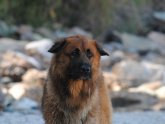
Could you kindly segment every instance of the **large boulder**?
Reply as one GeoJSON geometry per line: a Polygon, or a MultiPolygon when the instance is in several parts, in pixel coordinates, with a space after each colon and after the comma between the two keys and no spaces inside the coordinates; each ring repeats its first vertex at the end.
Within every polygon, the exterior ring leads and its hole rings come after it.
{"type": "Polygon", "coordinates": [[[124,47],[125,45],[126,50],[133,52],[142,52],[153,51],[158,50],[157,44],[153,42],[149,39],[143,37],[130,34],[124,33],[119,36],[121,37],[124,47]]]}
{"type": "Polygon", "coordinates": [[[164,81],[165,66],[161,65],[158,65],[147,62],[138,62],[130,60],[125,60],[127,61],[123,61],[115,65],[112,69],[112,74],[113,72],[116,76],[117,75],[121,82],[129,81],[133,82],[129,85],[132,86],[138,86],[142,84],[143,83],[147,82],[161,80],[159,81],[164,81]]]}
{"type": "Polygon", "coordinates": [[[49,63],[52,56],[52,54],[48,52],[48,51],[53,44],[53,41],[49,39],[41,39],[43,40],[33,41],[29,43],[25,46],[25,51],[26,49],[27,54],[38,60],[40,62],[44,69],[47,68],[49,63]]]}
{"type": "Polygon", "coordinates": [[[145,110],[153,110],[153,106],[157,104],[158,99],[154,96],[144,93],[137,93],[125,91],[121,91],[119,92],[115,92],[111,93],[112,101],[113,106],[116,111],[128,111],[145,110]]]}
{"type": "Polygon", "coordinates": [[[24,47],[27,42],[25,41],[20,41],[22,42],[8,38],[0,38],[0,53],[6,52],[8,50],[13,51],[11,50],[23,51],[24,49],[24,47]]]}

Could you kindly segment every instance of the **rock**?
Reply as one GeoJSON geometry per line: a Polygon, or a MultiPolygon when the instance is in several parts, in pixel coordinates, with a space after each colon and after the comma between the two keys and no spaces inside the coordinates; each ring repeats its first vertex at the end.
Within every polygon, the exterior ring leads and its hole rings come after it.
{"type": "Polygon", "coordinates": [[[165,101],[165,86],[161,87],[160,88],[156,90],[156,96],[160,99],[164,99],[165,101]]]}
{"type": "Polygon", "coordinates": [[[32,42],[27,44],[25,47],[26,50],[28,54],[38,59],[39,61],[40,59],[40,64],[41,62],[43,66],[47,65],[47,62],[48,64],[52,56],[52,54],[48,52],[48,51],[52,45],[53,43],[54,42],[48,39],[42,39],[44,40],[34,41],[32,42]]]}
{"type": "Polygon", "coordinates": [[[13,97],[9,94],[8,93],[7,88],[6,88],[1,85],[0,86],[0,111],[2,111],[3,110],[4,111],[10,104],[11,106],[11,102],[12,103],[15,101],[13,97]]]}
{"type": "Polygon", "coordinates": [[[159,43],[160,45],[164,45],[165,47],[165,34],[164,34],[160,32],[157,32],[153,31],[149,33],[147,37],[153,41],[159,43]]]}
{"type": "Polygon", "coordinates": [[[10,84],[10,89],[9,87],[8,92],[14,99],[18,100],[25,97],[29,98],[39,103],[41,102],[41,100],[43,93],[43,83],[42,86],[40,81],[40,84],[36,82],[26,83],[28,82],[24,82],[22,83],[18,83],[10,84]]]}
{"type": "Polygon", "coordinates": [[[51,55],[47,53],[49,52],[47,52],[52,45],[53,45],[53,41],[49,39],[44,39],[37,41],[33,41],[29,43],[25,46],[25,50],[26,49],[28,53],[32,54],[36,54],[37,53],[46,57],[46,56],[50,56],[51,55]]]}
{"type": "Polygon", "coordinates": [[[57,40],[58,39],[63,38],[68,36],[68,33],[64,32],[66,31],[59,30],[55,30],[54,34],[57,40]]]}
{"type": "Polygon", "coordinates": [[[7,84],[13,81],[12,80],[10,77],[3,77],[1,78],[0,79],[0,84],[7,84]]]}
{"type": "Polygon", "coordinates": [[[122,44],[114,42],[110,43],[107,43],[102,46],[109,51],[111,52],[109,53],[116,51],[116,50],[123,51],[125,50],[124,46],[122,44]]]}
{"type": "Polygon", "coordinates": [[[106,68],[110,66],[111,60],[112,59],[108,56],[104,56],[102,57],[101,58],[101,67],[106,69],[106,68]]]}
{"type": "Polygon", "coordinates": [[[105,56],[101,57],[101,66],[104,68],[111,67],[125,58],[125,56],[123,52],[118,50],[115,51],[110,53],[110,56],[105,56]]]}
{"type": "Polygon", "coordinates": [[[116,42],[121,44],[122,42],[119,36],[118,37],[118,33],[111,30],[108,30],[104,32],[97,38],[97,41],[105,43],[109,43],[116,42]]]}
{"type": "Polygon", "coordinates": [[[24,49],[24,47],[27,42],[23,41],[19,42],[19,41],[8,38],[0,38],[0,45],[1,43],[0,48],[0,54],[2,52],[6,52],[8,50],[13,51],[11,50],[15,51],[13,50],[18,51],[23,51],[24,49]]]}
{"type": "Polygon", "coordinates": [[[26,86],[26,93],[23,95],[34,100],[38,102],[40,102],[43,94],[43,88],[46,81],[46,79],[47,71],[41,71],[33,69],[31,69],[27,71],[23,77],[23,81],[26,86]]]}
{"type": "Polygon", "coordinates": [[[5,36],[7,36],[9,32],[9,28],[7,24],[5,22],[1,21],[0,22],[0,37],[5,36]]]}
{"type": "Polygon", "coordinates": [[[22,40],[32,40],[33,38],[32,34],[33,36],[33,31],[31,30],[33,30],[31,26],[23,25],[19,27],[17,31],[19,33],[21,41],[22,40]]]}
{"type": "Polygon", "coordinates": [[[38,106],[37,102],[34,101],[28,98],[23,98],[19,100],[14,102],[13,104],[12,102],[11,108],[14,110],[23,111],[30,110],[36,108],[38,108],[38,106]]]}
{"type": "Polygon", "coordinates": [[[10,25],[10,26],[5,23],[5,22],[0,20],[0,37],[6,37],[10,36],[16,32],[17,28],[14,26],[10,25]]]}
{"type": "Polygon", "coordinates": [[[105,83],[110,91],[119,91],[125,87],[119,82],[119,81],[116,75],[113,74],[109,72],[103,72],[103,75],[105,83]]]}
{"type": "MultiPolygon", "coordinates": [[[[112,67],[113,66],[117,63],[121,61],[126,58],[126,57],[125,53],[121,50],[112,50],[114,51],[109,51],[109,52],[109,56],[102,56],[101,59],[101,66],[103,69],[107,69],[108,67],[112,67]]],[[[108,51],[107,49],[106,49],[105,47],[106,51],[108,51]]],[[[108,47],[107,45],[106,47],[108,47]]]]}
{"type": "Polygon", "coordinates": [[[54,33],[54,37],[55,35],[56,39],[62,38],[75,35],[83,35],[87,37],[92,38],[93,37],[91,33],[84,30],[78,27],[74,27],[74,28],[69,29],[62,31],[64,30],[56,30],[54,33]]]}
{"type": "Polygon", "coordinates": [[[40,28],[38,28],[36,32],[43,36],[43,37],[48,38],[54,40],[55,38],[55,36],[52,31],[51,32],[48,28],[42,27],[40,28]]]}
{"type": "Polygon", "coordinates": [[[132,52],[142,52],[153,51],[158,50],[157,44],[156,44],[149,39],[142,37],[129,34],[123,33],[125,34],[121,34],[121,38],[124,46],[125,46],[126,50],[128,50],[132,52]]]}
{"type": "Polygon", "coordinates": [[[152,95],[156,95],[156,92],[155,91],[160,88],[163,84],[162,82],[158,81],[157,82],[153,82],[145,83],[141,85],[136,88],[130,88],[129,91],[132,92],[141,92],[146,93],[152,95]]]}
{"type": "Polygon", "coordinates": [[[125,91],[121,91],[119,92],[115,92],[111,93],[112,101],[113,106],[115,110],[119,111],[123,111],[127,110],[127,111],[144,110],[150,110],[154,109],[152,107],[157,103],[158,99],[154,96],[144,93],[134,93],[125,91]]]}
{"type": "Polygon", "coordinates": [[[111,54],[110,53],[111,62],[111,66],[112,66],[121,61],[125,58],[125,56],[123,52],[121,51],[117,51],[116,49],[116,51],[111,54]]]}
{"type": "Polygon", "coordinates": [[[78,27],[75,27],[73,28],[68,31],[68,35],[70,36],[75,35],[81,35],[85,36],[89,38],[92,38],[93,37],[92,34],[78,27]]]}
{"type": "Polygon", "coordinates": [[[36,101],[40,103],[41,101],[42,96],[43,92],[43,87],[45,83],[46,77],[46,73],[47,75],[46,71],[40,71],[33,69],[29,69],[25,74],[23,77],[23,81],[22,83],[18,83],[10,84],[10,87],[8,91],[14,98],[18,100],[19,99],[24,98],[22,97],[27,97],[36,101]]]}
{"type": "Polygon", "coordinates": [[[13,51],[8,51],[10,52],[7,52],[3,55],[2,60],[0,63],[0,69],[1,67],[0,74],[2,76],[8,77],[12,79],[12,81],[17,82],[21,81],[22,80],[22,76],[26,71],[27,69],[35,67],[35,68],[42,69],[42,67],[40,63],[34,58],[26,55],[22,53],[13,51]]]}
{"type": "Polygon", "coordinates": [[[164,11],[162,12],[154,12],[153,14],[154,18],[160,21],[165,22],[165,12],[164,11]]]}
{"type": "Polygon", "coordinates": [[[3,61],[1,65],[1,66],[5,66],[5,67],[14,65],[15,66],[19,66],[27,69],[28,68],[34,67],[39,69],[43,68],[42,67],[38,61],[34,58],[27,55],[23,53],[15,51],[9,51],[4,54],[2,60],[3,58],[3,61]]]}
{"type": "Polygon", "coordinates": [[[4,107],[5,96],[3,92],[1,90],[0,88],[0,110],[1,112],[4,107]]]}
{"type": "Polygon", "coordinates": [[[160,99],[160,100],[157,104],[153,106],[153,109],[156,111],[164,111],[165,109],[165,99],[160,99]]]}
{"type": "Polygon", "coordinates": [[[149,53],[141,59],[143,59],[143,60],[154,63],[155,64],[165,65],[165,62],[164,55],[161,55],[158,53],[151,52],[149,53]]]}
{"type": "Polygon", "coordinates": [[[37,83],[41,83],[41,85],[43,85],[45,80],[46,80],[47,71],[46,73],[46,71],[42,71],[34,69],[29,69],[23,76],[23,81],[29,84],[30,84],[34,85],[34,81],[37,85],[37,83]]]}
{"type": "Polygon", "coordinates": [[[165,43],[165,34],[158,32],[153,32],[155,31],[151,32],[148,34],[148,38],[150,39],[157,44],[158,47],[160,52],[164,55],[165,55],[165,49],[164,51],[165,43]]]}
{"type": "Polygon", "coordinates": [[[14,83],[12,86],[12,83],[8,91],[9,94],[13,96],[12,97],[16,99],[16,100],[20,99],[24,96],[26,92],[26,88],[27,86],[23,83],[14,83]]]}
{"type": "Polygon", "coordinates": [[[165,66],[161,65],[157,65],[152,63],[146,62],[138,62],[130,60],[125,60],[127,61],[123,61],[115,65],[112,69],[112,74],[113,72],[116,76],[117,75],[121,82],[127,81],[131,81],[130,87],[134,86],[138,86],[142,84],[142,83],[154,81],[160,80],[160,81],[164,82],[165,77],[164,76],[165,70],[165,66]]]}
{"type": "Polygon", "coordinates": [[[8,67],[3,67],[1,71],[0,72],[1,75],[5,77],[6,77],[8,78],[4,78],[0,79],[2,80],[2,83],[7,83],[21,81],[22,79],[22,75],[25,73],[26,69],[16,66],[12,66],[12,65],[8,67]]]}
{"type": "Polygon", "coordinates": [[[17,32],[21,40],[29,40],[27,41],[37,40],[36,38],[35,40],[33,29],[31,26],[25,25],[21,25],[17,30],[17,32]]]}

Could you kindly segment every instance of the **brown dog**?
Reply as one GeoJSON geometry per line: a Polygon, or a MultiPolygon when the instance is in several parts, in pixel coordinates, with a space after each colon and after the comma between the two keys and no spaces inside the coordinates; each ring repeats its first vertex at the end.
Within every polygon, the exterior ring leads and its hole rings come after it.
{"type": "Polygon", "coordinates": [[[86,38],[83,36],[78,35],[69,37],[57,42],[50,48],[49,52],[54,53],[54,55],[52,59],[50,68],[48,74],[48,80],[46,85],[44,89],[43,100],[43,113],[45,120],[46,124],[111,124],[111,105],[107,90],[102,77],[99,66],[100,66],[100,56],[108,55],[95,41],[86,38]]]}

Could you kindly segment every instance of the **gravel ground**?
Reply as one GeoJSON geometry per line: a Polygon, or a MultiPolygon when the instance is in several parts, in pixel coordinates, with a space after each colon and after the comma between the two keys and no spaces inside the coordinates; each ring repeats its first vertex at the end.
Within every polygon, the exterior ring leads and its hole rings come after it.
{"type": "MultiPolygon", "coordinates": [[[[129,113],[123,112],[125,113],[115,113],[113,119],[113,124],[165,124],[165,112],[133,112],[129,113]]],[[[0,124],[44,124],[44,122],[40,113],[38,112],[33,113],[29,114],[21,113],[13,112],[15,113],[0,113],[0,124]]]]}
{"type": "Polygon", "coordinates": [[[113,118],[113,122],[115,122],[112,124],[165,124],[165,112],[132,112],[128,113],[124,112],[125,113],[115,113],[113,118]]]}

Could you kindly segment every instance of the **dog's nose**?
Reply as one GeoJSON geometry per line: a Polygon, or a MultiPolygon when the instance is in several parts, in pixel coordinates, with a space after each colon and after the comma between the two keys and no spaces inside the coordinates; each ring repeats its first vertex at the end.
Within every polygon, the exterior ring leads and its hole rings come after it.
{"type": "Polygon", "coordinates": [[[84,73],[90,73],[91,69],[90,65],[88,64],[82,64],[81,67],[81,71],[84,73]]]}

